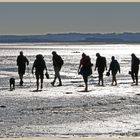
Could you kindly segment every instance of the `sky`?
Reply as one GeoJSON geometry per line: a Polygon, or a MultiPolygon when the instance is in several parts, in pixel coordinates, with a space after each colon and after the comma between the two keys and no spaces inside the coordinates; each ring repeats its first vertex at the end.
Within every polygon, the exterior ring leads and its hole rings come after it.
{"type": "Polygon", "coordinates": [[[10,2],[4,3],[0,2],[0,35],[12,35],[10,34],[19,35],[39,34],[58,33],[78,32],[81,33],[103,33],[118,32],[116,33],[125,32],[140,32],[140,3],[102,3],[104,2],[98,3],[93,2],[91,3],[80,3],[82,2],[76,3],[55,3],[57,2],[51,3],[47,2],[41,3],[34,3],[36,2],[28,3],[24,2],[22,3],[18,3],[10,2]]]}

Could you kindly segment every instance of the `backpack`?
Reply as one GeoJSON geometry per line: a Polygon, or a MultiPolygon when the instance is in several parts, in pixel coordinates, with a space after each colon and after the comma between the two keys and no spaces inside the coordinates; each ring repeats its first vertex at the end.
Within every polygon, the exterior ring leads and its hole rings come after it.
{"type": "Polygon", "coordinates": [[[105,68],[106,66],[106,58],[104,57],[102,57],[102,64],[105,68]]]}
{"type": "Polygon", "coordinates": [[[36,56],[35,65],[37,71],[43,71],[45,69],[46,65],[44,59],[44,57],[43,56],[39,54],[39,55],[36,56]]]}
{"type": "Polygon", "coordinates": [[[135,64],[138,66],[140,63],[140,62],[139,58],[136,58],[135,60],[135,64]]]}
{"type": "Polygon", "coordinates": [[[61,66],[65,63],[64,62],[62,58],[60,56],[59,58],[59,62],[61,66]]]}
{"type": "Polygon", "coordinates": [[[120,66],[117,60],[114,60],[114,69],[116,70],[120,70],[120,66]]]}

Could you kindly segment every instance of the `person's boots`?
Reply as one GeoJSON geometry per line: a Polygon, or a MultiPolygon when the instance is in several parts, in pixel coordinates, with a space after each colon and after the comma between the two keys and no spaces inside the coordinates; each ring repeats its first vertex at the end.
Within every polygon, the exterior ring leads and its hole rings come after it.
{"type": "Polygon", "coordinates": [[[88,90],[86,86],[85,88],[85,92],[89,91],[88,90]]]}
{"type": "Polygon", "coordinates": [[[20,86],[23,86],[23,81],[21,79],[20,84],[20,86]]]}
{"type": "Polygon", "coordinates": [[[59,79],[59,85],[57,86],[62,86],[62,82],[60,78],[59,79]]]}

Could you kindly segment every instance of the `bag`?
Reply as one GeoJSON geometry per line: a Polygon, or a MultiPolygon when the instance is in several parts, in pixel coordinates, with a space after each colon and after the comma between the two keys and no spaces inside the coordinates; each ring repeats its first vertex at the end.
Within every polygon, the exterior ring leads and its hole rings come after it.
{"type": "Polygon", "coordinates": [[[49,75],[47,71],[45,74],[45,75],[47,79],[49,79],[49,75]]]}
{"type": "Polygon", "coordinates": [[[108,72],[107,71],[106,76],[110,76],[110,72],[108,72]]]}
{"type": "Polygon", "coordinates": [[[132,73],[132,71],[130,71],[127,73],[131,75],[132,73]]]}
{"type": "Polygon", "coordinates": [[[120,71],[120,66],[117,60],[114,60],[114,70],[118,71],[119,69],[120,71]]]}
{"type": "Polygon", "coordinates": [[[64,63],[64,62],[62,58],[60,56],[60,60],[59,60],[61,67],[64,63]]]}
{"type": "Polygon", "coordinates": [[[92,68],[93,64],[93,63],[91,63],[90,65],[92,68]]]}
{"type": "Polygon", "coordinates": [[[137,66],[140,64],[140,62],[139,58],[136,58],[135,63],[137,66]]]}
{"type": "Polygon", "coordinates": [[[64,63],[63,58],[62,60],[61,56],[58,55],[54,57],[55,64],[56,66],[60,66],[61,67],[64,63]]]}

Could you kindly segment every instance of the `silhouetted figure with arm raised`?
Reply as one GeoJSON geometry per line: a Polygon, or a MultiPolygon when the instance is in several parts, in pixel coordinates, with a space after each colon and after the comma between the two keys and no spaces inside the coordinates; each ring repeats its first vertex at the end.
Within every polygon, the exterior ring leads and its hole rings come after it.
{"type": "Polygon", "coordinates": [[[57,86],[62,86],[62,83],[60,75],[60,71],[64,62],[61,56],[56,53],[54,50],[52,53],[53,57],[52,58],[53,64],[55,75],[53,82],[51,82],[51,83],[53,87],[57,78],[58,78],[59,82],[59,85],[57,86]]]}
{"type": "Polygon", "coordinates": [[[95,70],[96,72],[96,68],[98,70],[99,80],[98,79],[98,84],[99,86],[101,81],[102,83],[102,87],[104,85],[103,78],[103,74],[106,68],[107,71],[106,59],[107,58],[103,57],[98,53],[96,53],[96,57],[97,57],[96,61],[95,70]]]}
{"type": "Polygon", "coordinates": [[[44,72],[45,69],[47,73],[47,69],[46,64],[44,60],[44,57],[40,54],[38,55],[36,55],[36,59],[33,64],[32,71],[32,75],[35,67],[36,82],[37,88],[37,92],[39,89],[39,78],[41,81],[41,86],[40,87],[42,90],[43,86],[44,72]]]}
{"type": "Polygon", "coordinates": [[[110,64],[109,73],[111,70],[112,74],[112,86],[115,81],[115,85],[117,85],[116,75],[119,70],[119,74],[120,72],[120,66],[118,62],[115,58],[116,57],[112,56],[111,59],[112,60],[110,64]]]}
{"type": "Polygon", "coordinates": [[[78,72],[79,75],[80,73],[83,77],[85,85],[85,90],[87,93],[88,89],[88,75],[89,77],[92,73],[92,67],[93,63],[92,65],[91,60],[89,56],[87,56],[84,52],[82,55],[82,59],[80,61],[78,72]]]}
{"type": "Polygon", "coordinates": [[[131,56],[132,57],[131,62],[131,76],[134,84],[135,82],[136,84],[137,86],[138,84],[138,78],[139,66],[140,62],[139,57],[138,59],[134,53],[132,53],[131,56]]]}
{"type": "Polygon", "coordinates": [[[17,58],[18,74],[19,74],[20,82],[20,86],[24,85],[23,84],[23,75],[25,74],[26,66],[27,65],[29,65],[29,63],[28,59],[24,56],[22,51],[20,51],[20,54],[17,58]]]}

